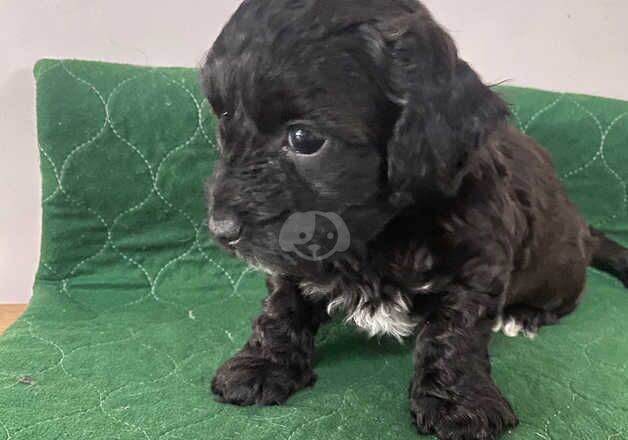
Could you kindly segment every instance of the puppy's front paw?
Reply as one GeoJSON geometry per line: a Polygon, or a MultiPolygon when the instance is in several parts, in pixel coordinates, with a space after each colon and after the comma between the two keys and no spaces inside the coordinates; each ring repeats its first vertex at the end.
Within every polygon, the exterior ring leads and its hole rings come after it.
{"type": "Polygon", "coordinates": [[[493,440],[498,438],[504,431],[517,425],[518,420],[507,400],[495,389],[490,388],[453,400],[447,400],[426,395],[421,395],[411,398],[411,411],[418,430],[422,434],[433,434],[441,440],[493,440]]]}
{"type": "Polygon", "coordinates": [[[234,356],[218,369],[211,383],[211,389],[219,401],[243,406],[258,405],[263,406],[280,404],[287,400],[293,393],[300,389],[313,384],[316,378],[312,370],[303,371],[299,368],[273,362],[258,355],[245,350],[234,356]]]}

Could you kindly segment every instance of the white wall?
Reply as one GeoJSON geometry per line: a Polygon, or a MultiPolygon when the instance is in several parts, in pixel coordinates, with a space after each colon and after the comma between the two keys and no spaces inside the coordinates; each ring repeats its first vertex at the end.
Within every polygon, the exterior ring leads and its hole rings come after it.
{"type": "MultiPolygon", "coordinates": [[[[40,223],[39,178],[34,115],[34,86],[31,70],[35,60],[45,57],[83,58],[142,64],[195,66],[218,33],[221,26],[238,4],[239,0],[178,1],[120,0],[0,0],[0,38],[4,54],[0,68],[0,303],[28,302],[38,256],[40,223]]],[[[455,36],[465,58],[480,71],[486,81],[493,82],[510,79],[513,84],[602,95],[628,99],[628,0],[477,0],[470,2],[455,0],[425,0],[436,16],[455,36]]]]}

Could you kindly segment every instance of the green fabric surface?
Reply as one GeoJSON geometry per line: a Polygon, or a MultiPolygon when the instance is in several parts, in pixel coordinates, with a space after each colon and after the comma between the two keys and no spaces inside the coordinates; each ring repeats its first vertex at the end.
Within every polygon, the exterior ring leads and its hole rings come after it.
{"type": "MultiPolygon", "coordinates": [[[[207,387],[215,369],[245,342],[265,291],[262,275],[221,254],[207,237],[202,184],[216,156],[213,140],[214,122],[198,89],[195,71],[182,68],[151,68],[80,61],[43,60],[36,65],[38,130],[43,182],[43,227],[41,260],[29,309],[0,339],[0,440],[57,439],[407,439],[416,438],[409,413],[407,386],[412,373],[411,340],[403,345],[386,338],[370,339],[338,320],[322,329],[317,340],[317,385],[294,395],[283,407],[242,408],[215,403],[207,387]]],[[[586,297],[578,310],[557,326],[543,328],[536,340],[496,336],[491,343],[494,378],[517,412],[522,422],[506,439],[628,439],[628,293],[613,277],[591,270],[586,297]]],[[[606,99],[504,87],[501,92],[513,106],[515,123],[550,149],[569,192],[590,222],[628,244],[628,103],[606,99]]]]}

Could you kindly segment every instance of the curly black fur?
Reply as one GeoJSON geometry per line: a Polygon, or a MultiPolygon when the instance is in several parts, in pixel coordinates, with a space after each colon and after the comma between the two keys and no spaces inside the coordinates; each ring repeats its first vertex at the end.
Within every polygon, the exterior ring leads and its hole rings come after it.
{"type": "Polygon", "coordinates": [[[416,0],[247,0],[240,6],[211,49],[201,73],[204,90],[220,122],[221,155],[207,187],[211,229],[219,245],[269,273],[269,295],[244,348],[218,370],[211,387],[220,400],[241,405],[276,405],[315,380],[312,364],[315,332],[331,311],[340,310],[371,333],[386,332],[401,338],[416,330],[415,371],[409,390],[413,419],[419,431],[447,439],[492,439],[518,422],[512,408],[491,380],[487,343],[497,321],[517,319],[529,333],[574,310],[583,290],[587,266],[591,263],[626,279],[628,256],[625,249],[590,229],[566,195],[546,151],[509,124],[507,106],[459,56],[453,41],[416,0]],[[338,213],[352,234],[350,248],[321,261],[310,261],[281,250],[277,236],[291,213],[313,211],[338,213]],[[287,147],[287,127],[296,121],[310,125],[328,141],[315,155],[297,155],[287,147]]]}

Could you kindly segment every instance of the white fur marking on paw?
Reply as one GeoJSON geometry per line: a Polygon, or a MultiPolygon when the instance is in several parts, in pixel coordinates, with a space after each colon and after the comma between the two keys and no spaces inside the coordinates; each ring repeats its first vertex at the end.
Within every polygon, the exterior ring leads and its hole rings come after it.
{"type": "Polygon", "coordinates": [[[499,316],[496,321],[493,327],[492,326],[492,331],[495,333],[497,333],[501,331],[503,326],[503,318],[500,316],[499,316]]]}
{"type": "Polygon", "coordinates": [[[508,318],[502,329],[504,334],[505,335],[509,337],[517,337],[522,330],[523,330],[523,326],[519,323],[513,318],[508,318]]]}
{"type": "Polygon", "coordinates": [[[527,330],[523,324],[519,322],[514,318],[509,316],[505,323],[502,317],[499,317],[493,329],[494,332],[502,331],[505,336],[510,337],[516,337],[522,335],[532,340],[536,338],[537,334],[534,332],[527,330]]]}

